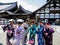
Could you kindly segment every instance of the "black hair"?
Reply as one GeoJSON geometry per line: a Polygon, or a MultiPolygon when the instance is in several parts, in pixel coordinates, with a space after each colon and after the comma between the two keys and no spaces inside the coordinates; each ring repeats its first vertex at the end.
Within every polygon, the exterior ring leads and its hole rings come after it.
{"type": "Polygon", "coordinates": [[[29,20],[24,20],[24,22],[25,22],[29,20]]]}
{"type": "Polygon", "coordinates": [[[41,22],[43,21],[39,20],[40,23],[43,23],[41,22]]]}
{"type": "Polygon", "coordinates": [[[30,22],[33,23],[35,23],[35,21],[30,22]]]}
{"type": "Polygon", "coordinates": [[[17,22],[18,24],[22,24],[22,22],[17,22]]]}

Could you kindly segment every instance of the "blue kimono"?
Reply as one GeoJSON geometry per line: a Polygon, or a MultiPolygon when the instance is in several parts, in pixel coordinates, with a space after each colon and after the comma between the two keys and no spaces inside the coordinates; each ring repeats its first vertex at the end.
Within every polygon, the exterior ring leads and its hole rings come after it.
{"type": "Polygon", "coordinates": [[[34,40],[34,44],[31,45],[35,45],[35,38],[36,26],[34,23],[30,28],[30,40],[34,40]]]}
{"type": "Polygon", "coordinates": [[[43,25],[39,25],[38,28],[37,33],[36,31],[38,38],[38,45],[44,45],[43,33],[43,25]]]}

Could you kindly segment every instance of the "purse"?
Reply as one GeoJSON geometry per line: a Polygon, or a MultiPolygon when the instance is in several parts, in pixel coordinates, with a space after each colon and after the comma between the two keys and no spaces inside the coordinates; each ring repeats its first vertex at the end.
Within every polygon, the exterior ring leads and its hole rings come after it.
{"type": "Polygon", "coordinates": [[[29,44],[33,44],[34,42],[34,40],[29,40],[29,44]]]}
{"type": "Polygon", "coordinates": [[[17,39],[10,38],[12,39],[9,40],[12,45],[14,45],[17,41],[17,39]]]}

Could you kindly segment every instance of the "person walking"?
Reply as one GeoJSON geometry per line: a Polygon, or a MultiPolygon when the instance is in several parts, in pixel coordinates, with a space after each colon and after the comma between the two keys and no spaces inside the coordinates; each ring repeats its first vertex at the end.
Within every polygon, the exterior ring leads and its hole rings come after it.
{"type": "Polygon", "coordinates": [[[24,29],[24,45],[26,45],[27,41],[27,35],[29,31],[28,19],[27,21],[26,19],[22,25],[24,29]]]}
{"type": "Polygon", "coordinates": [[[36,33],[37,33],[38,41],[38,45],[44,45],[43,33],[43,28],[44,26],[41,20],[40,19],[38,26],[36,33]]]}
{"type": "Polygon", "coordinates": [[[43,33],[44,33],[43,36],[45,40],[45,45],[53,45],[53,36],[54,30],[50,27],[50,23],[46,23],[45,26],[43,33]]]}
{"type": "Polygon", "coordinates": [[[3,30],[7,32],[7,45],[12,45],[10,41],[8,41],[12,38],[14,38],[14,27],[15,27],[14,23],[14,19],[10,19],[9,22],[11,24],[7,24],[7,25],[3,27],[3,30]]]}
{"type": "Polygon", "coordinates": [[[31,42],[32,44],[31,45],[35,45],[35,32],[36,32],[36,26],[34,21],[31,22],[31,27],[30,27],[30,37],[29,37],[30,38],[29,40],[31,41],[33,41],[31,42]],[[33,42],[33,43],[32,43],[33,42]]]}
{"type": "Polygon", "coordinates": [[[17,21],[17,25],[15,29],[15,37],[16,41],[15,45],[23,45],[23,34],[24,30],[22,26],[21,25],[23,24],[23,20],[19,19],[17,21]]]}

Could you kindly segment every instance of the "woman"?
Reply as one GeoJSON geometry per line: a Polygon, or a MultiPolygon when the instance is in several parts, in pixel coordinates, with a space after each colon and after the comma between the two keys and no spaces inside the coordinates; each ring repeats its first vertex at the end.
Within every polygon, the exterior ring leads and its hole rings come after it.
{"type": "Polygon", "coordinates": [[[8,25],[3,27],[3,30],[6,31],[7,31],[7,45],[12,45],[10,41],[8,41],[12,38],[14,38],[14,30],[15,26],[14,23],[14,19],[11,19],[9,20],[10,24],[8,24],[8,25]]]}
{"type": "Polygon", "coordinates": [[[43,26],[44,28],[42,21],[39,21],[39,23],[38,28],[36,32],[38,37],[38,45],[44,45],[43,33],[43,26]]]}
{"type": "Polygon", "coordinates": [[[17,40],[16,41],[15,45],[19,45],[22,44],[23,45],[23,41],[22,43],[23,39],[23,34],[24,30],[23,32],[23,27],[21,26],[23,22],[22,20],[17,20],[17,24],[19,25],[16,26],[15,33],[15,38],[13,38],[17,40]]]}
{"type": "Polygon", "coordinates": [[[36,30],[36,26],[34,21],[31,22],[30,33],[30,40],[33,40],[34,42],[32,45],[35,45],[35,34],[36,30]]]}
{"type": "Polygon", "coordinates": [[[25,20],[23,24],[22,25],[24,29],[24,45],[26,45],[27,39],[27,35],[29,31],[28,28],[29,30],[28,21],[29,20],[25,20]]]}
{"type": "Polygon", "coordinates": [[[43,33],[45,34],[43,36],[45,40],[45,45],[52,45],[53,44],[52,39],[53,35],[52,35],[54,32],[55,31],[51,28],[49,23],[48,23],[44,25],[46,26],[45,27],[43,33]]]}

